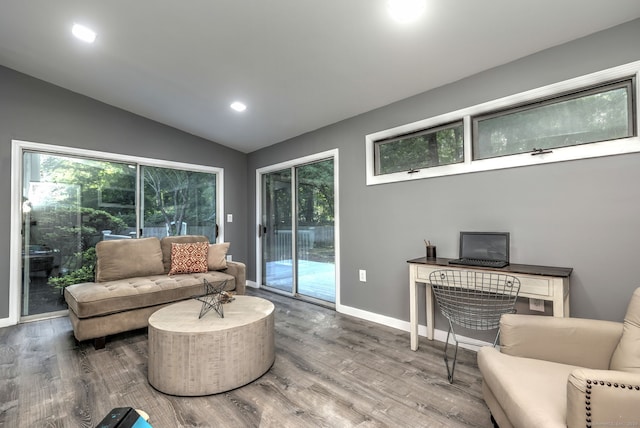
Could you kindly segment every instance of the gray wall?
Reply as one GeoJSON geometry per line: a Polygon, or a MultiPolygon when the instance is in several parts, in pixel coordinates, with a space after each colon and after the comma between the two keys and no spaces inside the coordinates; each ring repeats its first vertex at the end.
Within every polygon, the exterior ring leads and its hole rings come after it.
{"type": "MultiPolygon", "coordinates": [[[[225,224],[225,240],[232,243],[230,251],[235,260],[247,260],[247,238],[245,225],[248,221],[246,202],[246,155],[242,153],[132,114],[0,66],[0,201],[10,201],[11,164],[11,140],[14,139],[115,153],[203,165],[221,167],[225,169],[225,212],[234,214],[234,223],[225,224]]],[[[7,318],[9,314],[9,285],[10,231],[8,227],[0,228],[0,318],[7,318]]],[[[0,204],[0,216],[8,226],[11,213],[9,204],[0,204]]]]}
{"type": "MultiPolygon", "coordinates": [[[[439,257],[456,257],[459,230],[511,231],[512,262],[519,263],[574,267],[571,283],[571,316],[613,320],[622,320],[631,292],[640,285],[640,264],[637,260],[637,250],[640,239],[640,167],[640,154],[624,155],[372,186],[365,186],[365,135],[375,132],[640,59],[640,19],[539,53],[301,136],[248,155],[248,170],[250,230],[255,223],[255,172],[257,168],[333,148],[339,148],[341,247],[341,304],[402,320],[409,320],[408,268],[406,260],[424,255],[423,237],[437,244],[439,257]],[[363,284],[358,281],[358,269],[366,269],[368,281],[363,284]]],[[[249,234],[249,279],[255,280],[255,237],[249,234]]],[[[446,321],[440,316],[436,321],[436,328],[447,330],[446,321]]]]}

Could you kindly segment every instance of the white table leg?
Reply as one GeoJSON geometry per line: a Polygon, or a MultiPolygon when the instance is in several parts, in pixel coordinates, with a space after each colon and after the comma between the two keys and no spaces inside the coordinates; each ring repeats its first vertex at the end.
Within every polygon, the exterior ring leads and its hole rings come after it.
{"type": "Polygon", "coordinates": [[[410,326],[411,350],[416,351],[418,348],[418,312],[417,289],[417,284],[415,280],[416,274],[416,267],[414,264],[410,264],[410,279],[409,283],[410,293],[410,326]]]}
{"type": "Polygon", "coordinates": [[[432,341],[434,337],[434,303],[433,292],[430,284],[426,284],[425,290],[426,300],[426,320],[427,338],[432,341]]]}

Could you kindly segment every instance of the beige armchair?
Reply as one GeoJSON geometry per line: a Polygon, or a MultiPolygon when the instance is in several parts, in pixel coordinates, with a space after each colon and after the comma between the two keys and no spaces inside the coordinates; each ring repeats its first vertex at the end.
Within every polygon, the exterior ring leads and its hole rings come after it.
{"type": "Polygon", "coordinates": [[[496,425],[501,428],[606,427],[640,427],[640,287],[633,294],[624,323],[574,318],[561,318],[510,314],[501,316],[501,350],[490,347],[482,347],[478,353],[478,363],[483,379],[483,395],[496,425]]]}

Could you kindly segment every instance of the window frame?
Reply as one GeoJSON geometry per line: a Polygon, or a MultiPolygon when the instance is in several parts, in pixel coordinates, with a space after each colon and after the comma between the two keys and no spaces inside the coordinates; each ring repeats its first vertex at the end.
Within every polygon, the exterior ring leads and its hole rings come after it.
{"type": "MultiPolygon", "coordinates": [[[[464,132],[464,120],[459,120],[451,123],[446,123],[436,126],[417,130],[408,134],[399,135],[389,138],[381,139],[374,142],[374,156],[375,162],[374,166],[376,175],[388,175],[379,172],[381,168],[380,155],[380,146],[387,144],[392,144],[398,141],[430,134],[436,134],[441,131],[447,130],[462,126],[464,132]]],[[[428,167],[418,167],[407,170],[396,171],[395,173],[415,173],[426,168],[434,168],[440,166],[456,164],[464,162],[464,137],[463,140],[463,148],[462,161],[428,167]]]]}
{"type": "MultiPolygon", "coordinates": [[[[632,75],[611,81],[603,82],[584,88],[580,90],[576,90],[533,101],[503,109],[491,111],[483,114],[474,115],[471,119],[472,123],[472,154],[475,161],[505,156],[512,156],[516,154],[531,153],[531,151],[508,154],[500,154],[482,158],[476,158],[477,154],[480,150],[479,141],[479,122],[532,110],[548,106],[556,105],[560,103],[579,99],[617,89],[627,89],[629,96],[627,100],[627,106],[629,114],[627,126],[631,131],[631,135],[623,138],[631,138],[637,136],[637,127],[634,121],[636,114],[635,108],[636,101],[635,92],[636,82],[635,75],[632,75]]],[[[557,150],[562,148],[580,145],[587,145],[610,140],[598,140],[590,142],[580,143],[564,146],[553,147],[543,150],[557,150]]]]}
{"type": "Polygon", "coordinates": [[[374,185],[452,175],[536,165],[640,152],[640,138],[637,134],[640,127],[640,120],[638,112],[640,78],[640,61],[626,64],[493,100],[480,104],[388,129],[365,135],[366,185],[374,185]],[[636,80],[633,88],[632,119],[635,135],[631,137],[557,148],[553,149],[551,153],[545,153],[533,156],[528,152],[478,160],[472,158],[472,144],[473,117],[510,109],[544,99],[550,99],[565,94],[573,93],[610,82],[632,77],[636,80]],[[414,173],[400,172],[382,175],[375,175],[375,142],[433,127],[464,120],[464,163],[425,168],[414,173]]]}

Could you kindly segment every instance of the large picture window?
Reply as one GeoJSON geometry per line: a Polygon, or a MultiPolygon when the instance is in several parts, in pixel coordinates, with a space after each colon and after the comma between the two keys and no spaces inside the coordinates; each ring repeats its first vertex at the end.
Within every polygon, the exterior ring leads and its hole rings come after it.
{"type": "Polygon", "coordinates": [[[475,172],[640,152],[640,139],[638,135],[638,92],[637,83],[640,72],[640,60],[628,64],[512,95],[370,134],[365,136],[366,158],[366,184],[371,185],[475,172]]]}

